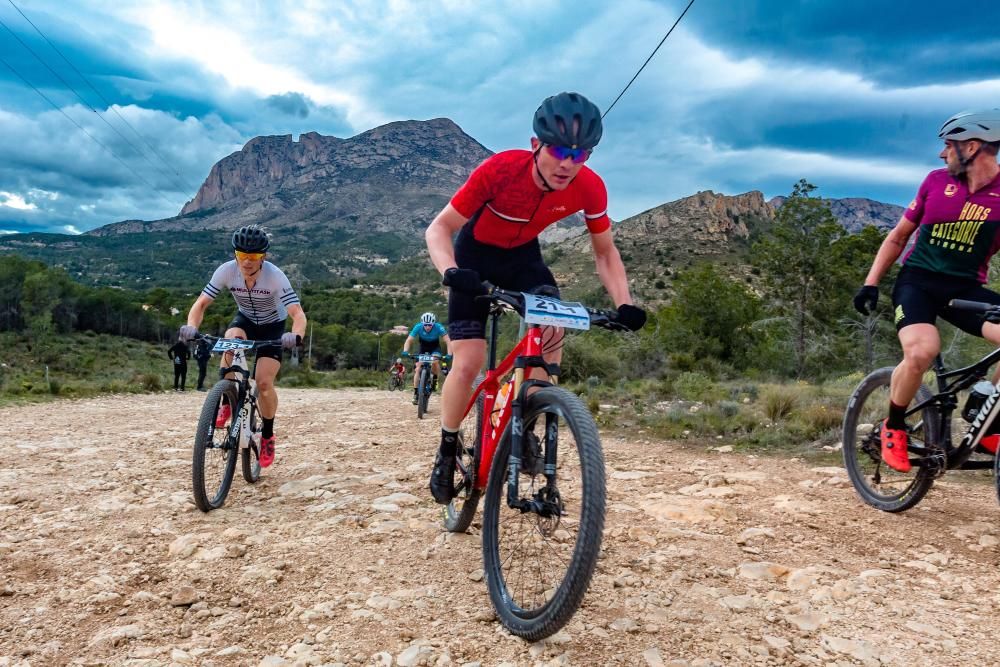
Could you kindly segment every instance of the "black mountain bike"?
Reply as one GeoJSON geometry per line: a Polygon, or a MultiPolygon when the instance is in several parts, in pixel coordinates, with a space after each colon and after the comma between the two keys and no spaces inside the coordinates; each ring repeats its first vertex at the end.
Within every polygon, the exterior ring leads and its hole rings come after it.
{"type": "MultiPolygon", "coordinates": [[[[909,443],[908,451],[912,469],[906,473],[897,472],[882,461],[880,431],[889,406],[889,388],[893,367],[880,368],[863,379],[850,398],[843,422],[843,461],[853,486],[864,502],[883,511],[900,512],[915,506],[927,493],[935,479],[949,470],[995,469],[998,482],[997,493],[1000,500],[1000,459],[979,444],[984,435],[995,432],[994,422],[1000,410],[1000,388],[985,380],[988,368],[1000,359],[1000,348],[970,366],[950,371],[946,369],[940,356],[936,357],[933,366],[938,393],[922,384],[907,414],[909,443]],[[961,403],[961,420],[952,421],[952,413],[961,403]],[[959,393],[971,390],[960,400],[959,393]]],[[[978,302],[953,300],[948,304],[953,308],[981,313],[990,322],[1000,322],[1000,307],[978,302]]]]}
{"type": "Polygon", "coordinates": [[[196,431],[193,449],[192,479],[195,504],[204,513],[222,506],[228,494],[235,472],[237,457],[241,458],[243,478],[249,483],[255,483],[260,475],[259,451],[261,425],[257,407],[258,393],[253,371],[249,369],[246,359],[247,350],[282,344],[280,340],[260,341],[220,338],[199,333],[198,337],[214,342],[213,353],[233,352],[232,366],[224,369],[224,374],[236,373],[236,380],[221,379],[209,390],[203,405],[196,431]],[[224,405],[229,407],[229,417],[223,426],[216,427],[217,415],[224,405]]]}

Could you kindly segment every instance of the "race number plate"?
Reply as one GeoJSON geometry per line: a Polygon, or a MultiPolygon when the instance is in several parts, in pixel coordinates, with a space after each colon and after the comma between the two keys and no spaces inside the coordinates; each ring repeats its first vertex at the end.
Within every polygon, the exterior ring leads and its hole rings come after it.
{"type": "Polygon", "coordinates": [[[590,317],[583,305],[576,302],[563,302],[554,298],[528,294],[524,294],[525,300],[525,321],[530,324],[586,330],[590,329],[590,317]]]}
{"type": "Polygon", "coordinates": [[[254,347],[254,342],[241,339],[219,339],[213,348],[213,352],[225,352],[234,350],[251,349],[254,347]]]}

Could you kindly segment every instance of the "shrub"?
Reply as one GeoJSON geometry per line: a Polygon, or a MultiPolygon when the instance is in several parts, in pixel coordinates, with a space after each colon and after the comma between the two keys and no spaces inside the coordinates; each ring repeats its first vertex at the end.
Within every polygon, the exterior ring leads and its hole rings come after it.
{"type": "Polygon", "coordinates": [[[785,386],[776,386],[768,389],[763,396],[763,402],[765,415],[774,423],[788,416],[796,406],[798,401],[796,389],[785,386]]]}
{"type": "Polygon", "coordinates": [[[842,411],[820,403],[813,403],[799,410],[797,416],[802,421],[808,436],[814,438],[841,425],[843,415],[842,411]]]}
{"type": "Polygon", "coordinates": [[[721,400],[725,395],[725,390],[705,375],[695,372],[684,372],[674,382],[674,389],[679,397],[687,400],[702,401],[711,404],[721,400]]]}
{"type": "Polygon", "coordinates": [[[143,390],[153,392],[163,390],[163,384],[162,379],[158,374],[152,373],[144,373],[139,375],[135,378],[134,382],[140,386],[143,390]]]}

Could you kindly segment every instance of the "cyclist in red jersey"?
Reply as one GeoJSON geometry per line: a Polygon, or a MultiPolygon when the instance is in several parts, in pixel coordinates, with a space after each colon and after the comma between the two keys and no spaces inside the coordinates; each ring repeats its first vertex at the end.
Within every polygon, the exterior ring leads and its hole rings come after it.
{"type": "MultiPolygon", "coordinates": [[[[1000,346],[1000,325],[986,322],[980,315],[948,307],[951,298],[1000,304],[1000,295],[984,287],[989,259],[1000,249],[1000,164],[996,161],[1000,145],[1000,109],[957,114],[944,123],[938,135],[946,143],[940,155],[947,167],[931,172],[920,187],[917,196],[881,245],[864,284],[854,298],[855,308],[866,315],[877,305],[879,281],[903,251],[912,233],[917,232],[916,242],[905,258],[892,292],[896,326],[904,356],[891,378],[889,414],[880,431],[882,458],[891,468],[905,473],[912,467],[907,455],[908,439],[904,415],[940,348],[940,338],[935,323],[938,315],[965,331],[1000,346]]],[[[980,444],[996,453],[999,437],[987,434],[980,444]]]]}
{"type": "MultiPolygon", "coordinates": [[[[483,279],[506,289],[559,294],[555,279],[543,261],[537,237],[546,226],[582,210],[589,231],[599,277],[618,309],[620,323],[635,331],[645,324],[646,312],[632,304],[625,270],[611,233],[605,185],[597,174],[584,165],[603,134],[600,110],[582,95],[562,92],[543,101],[534,116],[531,150],[508,150],[484,160],[429,226],[425,234],[431,260],[443,276],[443,284],[449,286],[449,349],[453,354],[452,368],[442,390],[442,437],[429,487],[436,501],[445,505],[453,498],[457,433],[476,376],[484,364],[486,351],[485,328],[489,305],[474,298],[483,293],[483,279]]],[[[557,350],[545,355],[547,363],[558,363],[562,354],[557,350]]]]}

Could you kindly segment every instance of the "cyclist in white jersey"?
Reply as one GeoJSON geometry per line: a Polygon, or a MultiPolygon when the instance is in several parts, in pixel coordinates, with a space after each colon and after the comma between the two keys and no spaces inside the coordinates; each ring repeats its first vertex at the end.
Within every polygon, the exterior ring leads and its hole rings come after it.
{"type": "MultiPolygon", "coordinates": [[[[282,340],[282,347],[268,346],[257,349],[255,377],[259,392],[258,404],[262,421],[262,439],[259,460],[262,467],[268,467],[274,460],[275,442],[273,427],[278,402],[274,382],[281,365],[281,348],[290,349],[300,344],[307,328],[307,319],[296,294],[284,273],[277,266],[263,260],[271,242],[267,233],[258,225],[247,225],[233,233],[232,245],[237,258],[218,267],[190,310],[185,324],[180,329],[180,339],[189,341],[196,335],[207,308],[224,290],[230,292],[236,301],[238,312],[226,330],[225,337],[255,340],[282,340]],[[292,331],[285,333],[285,320],[290,315],[292,319],[292,331]]],[[[217,428],[224,426],[230,417],[228,404],[223,404],[216,419],[217,428]]],[[[225,353],[221,363],[222,369],[232,365],[232,353],[225,353]]]]}

